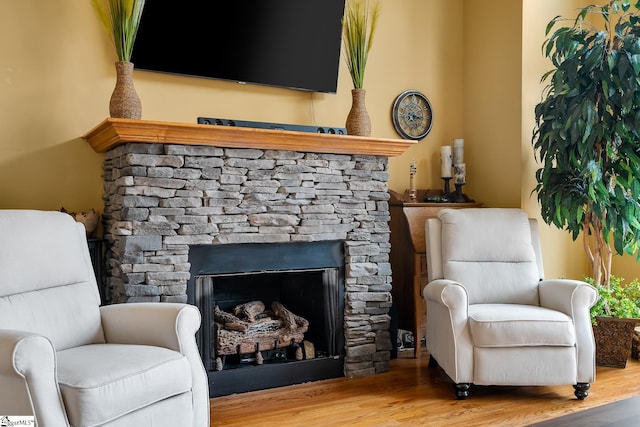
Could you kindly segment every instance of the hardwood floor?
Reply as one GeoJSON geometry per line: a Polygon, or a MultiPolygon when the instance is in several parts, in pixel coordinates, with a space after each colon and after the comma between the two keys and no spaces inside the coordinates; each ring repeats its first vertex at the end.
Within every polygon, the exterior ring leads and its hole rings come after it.
{"type": "Polygon", "coordinates": [[[584,402],[574,398],[572,385],[547,387],[473,387],[469,398],[463,401],[455,400],[452,383],[440,368],[433,369],[427,368],[427,356],[419,359],[401,358],[392,360],[390,372],[364,378],[339,378],[261,391],[239,394],[211,399],[211,426],[260,426],[295,427],[360,426],[364,427],[419,426],[524,426],[631,397],[640,395],[640,361],[630,359],[625,369],[598,367],[596,380],[584,402]]]}

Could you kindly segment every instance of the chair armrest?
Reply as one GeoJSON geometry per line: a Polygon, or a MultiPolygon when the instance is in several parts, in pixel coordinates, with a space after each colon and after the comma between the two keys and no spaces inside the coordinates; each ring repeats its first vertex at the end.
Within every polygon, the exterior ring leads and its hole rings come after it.
{"type": "Polygon", "coordinates": [[[443,279],[437,279],[427,284],[423,292],[427,307],[427,349],[454,382],[471,382],[473,378],[473,347],[468,326],[468,295],[465,288],[459,282],[443,279]]]}
{"type": "Polygon", "coordinates": [[[576,335],[577,365],[577,382],[592,383],[595,379],[595,365],[594,361],[595,345],[590,316],[590,309],[598,299],[598,293],[594,287],[582,281],[561,279],[541,281],[539,285],[540,304],[544,307],[563,312],[572,318],[574,322],[576,335]]]}
{"type": "Polygon", "coordinates": [[[445,279],[437,279],[427,284],[423,291],[424,298],[428,301],[438,303],[444,305],[452,310],[464,309],[466,314],[468,303],[468,296],[464,287],[457,282],[445,279]]]}
{"type": "Polygon", "coordinates": [[[563,279],[556,279],[552,280],[544,280],[539,283],[539,294],[541,306],[563,312],[574,319],[578,313],[583,314],[586,310],[588,318],[590,308],[595,304],[598,298],[598,294],[595,288],[583,281],[563,279]]]}
{"type": "Polygon", "coordinates": [[[69,426],[57,381],[55,351],[51,342],[43,336],[24,331],[0,329],[0,385],[0,414],[29,415],[33,414],[40,426],[69,426]]]}
{"type": "Polygon", "coordinates": [[[201,320],[199,311],[195,306],[175,303],[129,303],[109,305],[100,307],[103,328],[106,342],[111,343],[148,345],[168,348],[176,351],[183,352],[183,345],[189,341],[189,337],[193,337],[200,326],[201,320]]]}
{"type": "Polygon", "coordinates": [[[190,364],[193,384],[194,418],[194,425],[203,426],[209,426],[209,383],[196,342],[195,334],[201,325],[201,318],[199,310],[194,305],[173,303],[128,303],[104,306],[100,307],[105,340],[109,343],[148,345],[164,347],[178,351],[186,356],[190,364]]]}

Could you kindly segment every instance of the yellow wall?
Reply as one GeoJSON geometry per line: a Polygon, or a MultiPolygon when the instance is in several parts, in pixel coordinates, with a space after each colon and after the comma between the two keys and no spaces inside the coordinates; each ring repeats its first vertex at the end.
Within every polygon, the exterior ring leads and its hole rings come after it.
{"type": "Polygon", "coordinates": [[[518,160],[520,156],[521,108],[521,63],[522,5],[520,1],[504,0],[492,0],[486,1],[464,0],[464,118],[465,160],[467,164],[468,184],[466,188],[469,194],[489,207],[520,207],[520,177],[522,173],[522,165],[518,160]]]}
{"type": "Polygon", "coordinates": [[[106,59],[105,46],[94,27],[86,22],[91,12],[90,2],[57,1],[53,2],[27,0],[16,2],[0,2],[0,208],[33,208],[58,209],[62,206],[70,209],[94,206],[101,208],[101,158],[79,140],[79,136],[105,115],[103,93],[112,78],[103,66],[106,59]]]}
{"type": "Polygon", "coordinates": [[[613,274],[617,276],[625,279],[625,283],[628,283],[632,280],[636,278],[640,278],[640,263],[637,262],[634,256],[624,255],[626,256],[615,256],[613,261],[612,270],[613,274]]]}
{"type": "MultiPolygon", "coordinates": [[[[418,188],[442,188],[439,172],[439,146],[451,144],[453,138],[464,137],[469,182],[464,191],[487,206],[523,206],[532,216],[538,216],[537,202],[528,196],[535,183],[533,176],[536,166],[531,149],[534,106],[541,94],[540,76],[549,68],[540,52],[546,22],[558,14],[572,15],[586,0],[382,0],[382,12],[366,75],[367,105],[375,137],[396,138],[390,115],[394,98],[405,89],[420,89],[430,100],[434,110],[434,124],[430,134],[400,157],[390,159],[390,188],[401,192],[409,186],[409,165],[414,159],[418,164],[417,183],[418,188]]],[[[102,154],[94,153],[81,136],[108,116],[108,102],[115,80],[113,48],[96,20],[90,0],[22,0],[0,2],[0,208],[25,208],[83,210],[91,208],[102,210],[102,154]]],[[[193,123],[200,116],[332,126],[343,126],[351,104],[351,82],[342,60],[337,94],[323,94],[135,71],[134,80],[143,104],[143,119],[193,123]]],[[[569,235],[541,224],[547,276],[581,277],[586,269],[581,245],[571,242],[569,235]]]]}
{"type": "Polygon", "coordinates": [[[394,86],[376,90],[386,90],[386,105],[381,110],[382,118],[385,123],[385,133],[377,136],[397,137],[389,118],[393,100],[402,90],[417,89],[426,95],[433,107],[433,125],[429,134],[421,141],[399,157],[390,159],[390,188],[400,193],[409,187],[409,166],[412,161],[417,163],[416,188],[443,188],[440,176],[440,146],[451,145],[454,138],[463,137],[463,89],[462,85],[463,67],[463,0],[444,1],[435,0],[421,1],[406,1],[386,0],[383,15],[392,10],[399,11],[410,4],[386,31],[388,49],[402,55],[392,60],[381,56],[381,86],[394,86]]]}

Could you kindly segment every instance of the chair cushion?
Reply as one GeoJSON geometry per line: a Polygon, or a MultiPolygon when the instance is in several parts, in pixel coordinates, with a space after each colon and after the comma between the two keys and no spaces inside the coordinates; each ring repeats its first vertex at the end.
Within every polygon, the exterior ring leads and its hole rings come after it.
{"type": "Polygon", "coordinates": [[[564,313],[538,306],[507,304],[477,304],[469,307],[469,324],[474,347],[508,347],[531,346],[574,346],[576,342],[574,326],[571,318],[564,313]]]}
{"type": "Polygon", "coordinates": [[[531,238],[531,229],[527,213],[520,209],[502,208],[494,208],[488,209],[478,208],[476,209],[444,209],[439,212],[438,216],[442,223],[442,261],[444,278],[459,282],[467,291],[470,304],[495,303],[506,303],[539,305],[537,286],[540,279],[536,257],[531,238]]]}
{"type": "Polygon", "coordinates": [[[72,284],[92,281],[97,292],[87,245],[85,229],[68,214],[57,212],[26,210],[0,210],[0,233],[2,240],[0,247],[0,258],[3,268],[0,269],[0,296],[4,296],[72,284]]]}
{"type": "Polygon", "coordinates": [[[96,426],[164,399],[190,391],[192,386],[190,366],[185,356],[178,352],[164,348],[140,345],[108,344],[94,344],[64,350],[57,353],[58,378],[63,399],[71,425],[78,427],[96,426]]]}
{"type": "Polygon", "coordinates": [[[0,324],[3,328],[27,331],[46,336],[58,350],[89,344],[103,343],[104,339],[99,309],[100,298],[88,248],[84,226],[65,213],[29,210],[0,210],[0,235],[2,239],[0,246],[0,324]]]}

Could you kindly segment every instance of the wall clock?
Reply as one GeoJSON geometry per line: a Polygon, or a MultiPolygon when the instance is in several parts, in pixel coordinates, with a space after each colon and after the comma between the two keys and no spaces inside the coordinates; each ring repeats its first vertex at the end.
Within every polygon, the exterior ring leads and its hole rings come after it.
{"type": "Polygon", "coordinates": [[[415,90],[407,90],[398,95],[395,99],[392,110],[392,118],[395,129],[398,134],[405,139],[421,140],[428,134],[431,129],[433,116],[431,104],[425,95],[415,90]]]}

